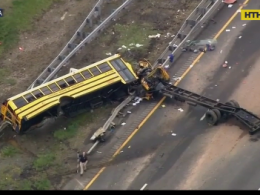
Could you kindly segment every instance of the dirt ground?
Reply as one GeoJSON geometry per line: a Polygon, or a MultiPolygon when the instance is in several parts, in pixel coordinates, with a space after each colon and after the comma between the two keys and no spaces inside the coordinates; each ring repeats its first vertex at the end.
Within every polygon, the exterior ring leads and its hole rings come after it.
{"type": "MultiPolygon", "coordinates": [[[[0,184],[0,189],[57,189],[63,175],[74,174],[76,163],[76,151],[81,150],[88,141],[91,133],[104,123],[114,105],[109,105],[89,113],[84,113],[72,119],[65,119],[61,118],[56,121],[50,121],[44,128],[22,136],[17,136],[11,131],[6,132],[0,141],[0,177],[5,179],[1,179],[0,184]]],[[[200,0],[187,1],[183,0],[178,1],[166,0],[152,0],[148,1],[137,1],[125,11],[122,17],[114,21],[112,25],[107,29],[94,41],[87,46],[84,50],[71,60],[68,66],[64,67],[59,74],[67,73],[69,68],[81,68],[88,64],[106,57],[110,54],[119,51],[125,55],[125,58],[131,62],[135,62],[142,58],[147,58],[153,61],[162,53],[168,43],[172,40],[172,36],[165,36],[169,33],[175,35],[186,18],[200,1],[200,0]],[[149,39],[147,35],[151,35],[161,33],[160,39],[149,39]]],[[[0,95],[0,99],[3,100],[26,89],[37,76],[56,56],[73,34],[94,4],[94,0],[82,1],[84,0],[71,0],[59,2],[55,4],[39,18],[36,20],[32,31],[21,33],[19,45],[11,51],[5,54],[3,58],[0,62],[0,66],[8,68],[11,72],[9,77],[14,78],[16,82],[1,85],[2,91],[0,95]],[[69,12],[67,16],[64,20],[60,19],[65,12],[69,12]],[[20,51],[17,47],[23,47],[25,51],[20,51]]],[[[111,13],[114,6],[118,6],[121,0],[113,0],[106,8],[103,12],[111,13]]]]}

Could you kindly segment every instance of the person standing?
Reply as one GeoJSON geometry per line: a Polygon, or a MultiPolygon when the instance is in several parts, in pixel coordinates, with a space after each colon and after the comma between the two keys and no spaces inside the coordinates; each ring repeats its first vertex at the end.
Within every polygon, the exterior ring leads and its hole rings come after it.
{"type": "Polygon", "coordinates": [[[172,53],[171,55],[170,53],[169,58],[170,63],[173,63],[174,59],[174,55],[172,53]]]}
{"type": "Polygon", "coordinates": [[[77,173],[78,171],[78,167],[79,165],[80,172],[80,176],[82,176],[84,172],[85,170],[86,172],[86,168],[88,161],[88,159],[86,154],[84,151],[81,155],[78,151],[78,163],[79,163],[77,167],[77,173]]]}

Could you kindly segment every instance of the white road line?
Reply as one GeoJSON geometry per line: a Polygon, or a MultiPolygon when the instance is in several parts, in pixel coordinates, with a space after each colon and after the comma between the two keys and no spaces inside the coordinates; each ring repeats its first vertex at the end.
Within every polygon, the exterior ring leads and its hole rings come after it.
{"type": "Polygon", "coordinates": [[[139,190],[141,191],[145,189],[145,187],[149,184],[144,184],[144,186],[139,190]]]}

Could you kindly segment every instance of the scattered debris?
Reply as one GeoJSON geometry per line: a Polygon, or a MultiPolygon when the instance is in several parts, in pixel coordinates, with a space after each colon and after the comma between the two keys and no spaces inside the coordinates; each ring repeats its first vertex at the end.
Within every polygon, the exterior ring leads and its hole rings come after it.
{"type": "Polygon", "coordinates": [[[133,113],[131,111],[127,111],[128,115],[129,114],[133,113]]]}
{"type": "Polygon", "coordinates": [[[228,61],[225,61],[226,64],[228,64],[228,61]]]}
{"type": "Polygon", "coordinates": [[[134,46],[138,47],[142,47],[144,45],[140,44],[137,44],[134,46]]]}
{"type": "Polygon", "coordinates": [[[243,37],[241,36],[237,37],[240,39],[243,37]]]}
{"type": "Polygon", "coordinates": [[[220,50],[220,54],[221,53],[224,51],[220,50]]]}
{"type": "Polygon", "coordinates": [[[238,1],[236,0],[222,0],[223,3],[229,4],[233,4],[238,1]]]}
{"type": "Polygon", "coordinates": [[[132,146],[128,146],[129,150],[131,147],[132,146]]]}
{"type": "Polygon", "coordinates": [[[185,111],[181,108],[179,108],[178,111],[182,112],[185,111]]]}
{"type": "Polygon", "coordinates": [[[161,34],[157,33],[159,34],[153,35],[149,35],[148,38],[160,38],[161,34]]]}
{"type": "Polygon", "coordinates": [[[218,102],[221,100],[217,99],[215,100],[218,102]]]}
{"type": "Polygon", "coordinates": [[[176,136],[178,134],[172,133],[172,136],[176,136]]]}
{"type": "Polygon", "coordinates": [[[163,108],[167,106],[163,105],[162,105],[163,108]]]}
{"type": "Polygon", "coordinates": [[[120,151],[120,153],[123,153],[123,151],[120,151]]]}
{"type": "Polygon", "coordinates": [[[237,27],[234,26],[231,28],[235,29],[237,27]]]}
{"type": "Polygon", "coordinates": [[[230,69],[233,67],[229,66],[229,70],[230,69]]]}
{"type": "Polygon", "coordinates": [[[23,51],[25,50],[21,47],[19,47],[20,52],[21,51],[23,51]]]}
{"type": "Polygon", "coordinates": [[[173,77],[174,82],[175,81],[178,81],[182,79],[181,77],[173,77]]]}
{"type": "Polygon", "coordinates": [[[169,67],[168,63],[167,65],[164,66],[165,69],[168,69],[169,67]]]}
{"type": "Polygon", "coordinates": [[[122,125],[123,126],[127,123],[124,122],[120,124],[122,125]]]}
{"type": "Polygon", "coordinates": [[[226,32],[229,32],[230,30],[231,29],[226,29],[226,32]]]}
{"type": "Polygon", "coordinates": [[[246,24],[241,25],[244,26],[246,26],[246,24]]]}
{"type": "Polygon", "coordinates": [[[240,9],[236,11],[239,13],[242,11],[240,9]]]}
{"type": "Polygon", "coordinates": [[[60,19],[61,21],[64,20],[67,14],[67,13],[66,11],[60,19]]]}
{"type": "Polygon", "coordinates": [[[225,63],[222,65],[225,69],[227,66],[227,64],[225,63]]]}
{"type": "Polygon", "coordinates": [[[229,4],[228,7],[229,8],[233,7],[233,5],[231,4],[229,4]]]}
{"type": "Polygon", "coordinates": [[[113,54],[111,53],[106,53],[106,55],[111,56],[113,54]]]}
{"type": "Polygon", "coordinates": [[[97,153],[101,153],[103,152],[97,151],[97,153]]]}

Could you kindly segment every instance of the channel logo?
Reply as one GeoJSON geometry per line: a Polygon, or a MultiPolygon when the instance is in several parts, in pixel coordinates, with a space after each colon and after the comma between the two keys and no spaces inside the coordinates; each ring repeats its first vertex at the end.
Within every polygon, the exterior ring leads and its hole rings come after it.
{"type": "Polygon", "coordinates": [[[241,20],[260,20],[260,10],[241,10],[241,20]]]}

